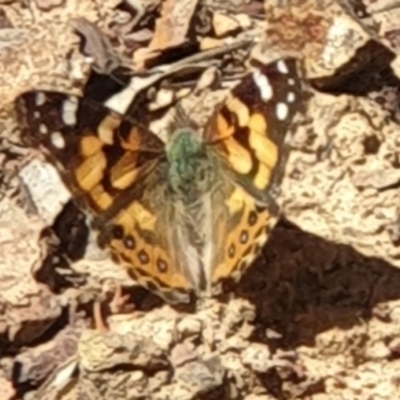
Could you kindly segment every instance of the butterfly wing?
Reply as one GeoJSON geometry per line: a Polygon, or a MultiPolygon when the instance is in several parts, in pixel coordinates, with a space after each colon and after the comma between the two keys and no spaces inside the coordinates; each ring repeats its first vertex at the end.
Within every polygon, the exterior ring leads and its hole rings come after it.
{"type": "Polygon", "coordinates": [[[177,268],[176,255],[170,244],[169,232],[166,226],[165,216],[169,213],[163,200],[165,193],[167,164],[165,158],[164,144],[157,136],[141,127],[137,126],[100,104],[88,99],[55,92],[39,92],[26,92],[16,99],[17,116],[22,128],[22,139],[31,146],[42,149],[48,158],[55,166],[66,185],[79,205],[90,212],[94,226],[99,230],[98,239],[100,246],[109,250],[114,261],[123,264],[131,275],[140,283],[157,292],[163,297],[171,296],[179,301],[187,301],[190,284],[177,268]]]}
{"type": "Polygon", "coordinates": [[[164,144],[158,137],[140,127],[134,126],[116,113],[89,99],[66,95],[61,92],[26,92],[16,99],[17,117],[22,126],[22,140],[33,147],[42,149],[47,157],[57,168],[63,180],[75,197],[82,197],[88,207],[98,213],[108,210],[114,202],[124,195],[126,190],[134,187],[141,177],[150,171],[163,155],[164,144]]]}
{"type": "Polygon", "coordinates": [[[261,249],[278,217],[278,208],[275,201],[276,193],[283,174],[288,151],[287,142],[293,120],[297,114],[303,110],[302,84],[297,63],[295,59],[280,59],[270,64],[260,67],[246,77],[232,90],[231,95],[223,105],[217,110],[204,134],[206,141],[219,159],[225,175],[226,199],[218,204],[214,214],[209,218],[216,227],[213,238],[213,261],[209,264],[212,269],[212,283],[215,287],[224,278],[231,277],[237,280],[261,249]]]}
{"type": "Polygon", "coordinates": [[[291,125],[296,114],[303,110],[303,97],[302,84],[298,62],[294,59],[280,59],[274,62],[256,69],[245,77],[232,91],[230,96],[224,104],[215,112],[209,125],[204,134],[205,141],[213,147],[223,159],[227,169],[232,171],[231,175],[237,184],[243,187],[249,194],[262,202],[269,199],[272,187],[279,183],[287,153],[285,142],[288,138],[291,125]]]}

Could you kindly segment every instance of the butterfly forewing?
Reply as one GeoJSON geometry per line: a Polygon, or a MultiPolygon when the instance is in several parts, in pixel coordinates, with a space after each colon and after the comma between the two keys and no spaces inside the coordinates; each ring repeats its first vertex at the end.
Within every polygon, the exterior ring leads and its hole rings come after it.
{"type": "Polygon", "coordinates": [[[226,102],[222,104],[212,117],[209,127],[205,131],[205,139],[225,160],[234,173],[234,180],[254,197],[258,197],[262,201],[268,201],[271,186],[277,184],[281,175],[287,153],[286,141],[295,116],[303,109],[303,99],[302,84],[298,62],[293,58],[278,60],[270,64],[256,68],[253,72],[249,74],[234,88],[226,102]]]}
{"type": "Polygon", "coordinates": [[[57,168],[65,183],[75,196],[84,196],[90,208],[98,212],[109,210],[127,188],[132,189],[144,174],[153,168],[156,162],[163,156],[164,144],[158,137],[125,121],[122,117],[103,106],[87,99],[55,92],[39,92],[26,92],[16,100],[17,117],[22,126],[22,139],[31,146],[42,149],[46,155],[57,168]]]}

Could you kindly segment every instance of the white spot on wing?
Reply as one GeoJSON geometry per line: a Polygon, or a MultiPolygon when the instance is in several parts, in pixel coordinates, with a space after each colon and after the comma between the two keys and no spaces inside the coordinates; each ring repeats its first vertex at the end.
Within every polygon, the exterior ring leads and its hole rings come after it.
{"type": "Polygon", "coordinates": [[[287,101],[288,103],[292,103],[294,102],[296,98],[295,93],[291,92],[290,91],[287,95],[287,101]]]}
{"type": "Polygon", "coordinates": [[[289,69],[288,69],[287,65],[284,60],[279,60],[276,65],[277,65],[278,72],[279,71],[283,74],[287,74],[289,73],[289,69]]]}
{"type": "Polygon", "coordinates": [[[276,108],[276,115],[278,119],[282,121],[286,119],[288,115],[289,111],[288,106],[284,103],[278,102],[276,108]]]}
{"type": "Polygon", "coordinates": [[[268,78],[258,70],[255,70],[252,75],[255,83],[259,89],[262,100],[267,101],[271,99],[273,95],[273,91],[272,87],[269,82],[268,78]]]}
{"type": "Polygon", "coordinates": [[[58,132],[53,132],[51,135],[51,142],[53,146],[59,149],[63,149],[65,146],[65,141],[61,133],[57,131],[58,132]]]}
{"type": "Polygon", "coordinates": [[[46,95],[42,92],[37,92],[35,100],[36,106],[43,106],[41,105],[45,104],[46,99],[46,95]]]}
{"type": "Polygon", "coordinates": [[[78,100],[75,96],[70,96],[63,102],[62,109],[62,119],[65,124],[69,126],[73,126],[77,123],[77,119],[76,115],[78,107],[78,100]]]}
{"type": "Polygon", "coordinates": [[[46,135],[48,133],[48,129],[46,125],[42,123],[40,123],[38,129],[40,134],[46,135]]]}
{"type": "Polygon", "coordinates": [[[288,84],[292,86],[295,85],[295,80],[293,78],[289,78],[288,80],[288,84]]]}
{"type": "Polygon", "coordinates": [[[39,119],[40,117],[40,113],[38,111],[34,111],[33,114],[33,118],[35,119],[39,119]]]}

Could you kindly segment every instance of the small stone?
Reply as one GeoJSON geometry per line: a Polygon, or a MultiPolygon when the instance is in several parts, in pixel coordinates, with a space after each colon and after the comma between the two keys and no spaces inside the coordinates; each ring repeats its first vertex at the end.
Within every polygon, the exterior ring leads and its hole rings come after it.
{"type": "Polygon", "coordinates": [[[234,32],[239,31],[241,27],[239,23],[236,19],[232,18],[221,13],[216,12],[213,16],[213,21],[212,23],[216,37],[224,37],[234,33],[234,32]]]}
{"type": "Polygon", "coordinates": [[[191,93],[191,89],[189,88],[179,88],[175,93],[175,98],[179,100],[180,99],[186,98],[191,93]]]}
{"type": "Polygon", "coordinates": [[[13,387],[12,383],[2,376],[0,376],[0,398],[4,400],[10,400],[14,398],[15,398],[15,390],[13,387]]]}
{"type": "Polygon", "coordinates": [[[183,318],[177,325],[177,331],[184,337],[192,336],[194,335],[198,335],[201,331],[202,327],[202,323],[199,319],[190,316],[183,318]]]}
{"type": "Polygon", "coordinates": [[[365,353],[366,357],[373,360],[379,360],[386,359],[390,356],[391,352],[391,350],[383,341],[379,341],[370,346],[367,347],[365,353]]]}
{"type": "Polygon", "coordinates": [[[263,373],[268,371],[271,366],[271,355],[269,349],[264,345],[256,343],[251,343],[241,354],[241,359],[244,365],[248,366],[254,371],[263,373]]]}
{"type": "Polygon", "coordinates": [[[243,29],[248,29],[252,27],[253,25],[253,23],[249,15],[245,14],[239,14],[235,16],[235,18],[243,29]]]}
{"type": "Polygon", "coordinates": [[[209,37],[205,37],[205,38],[201,40],[200,45],[200,49],[203,51],[219,47],[223,46],[224,43],[222,39],[218,39],[209,37]]]}
{"type": "Polygon", "coordinates": [[[203,360],[197,360],[186,363],[184,366],[176,369],[175,374],[175,378],[181,385],[183,387],[190,389],[192,398],[196,398],[199,394],[214,390],[223,384],[224,369],[221,365],[220,358],[216,355],[203,360]]]}
{"type": "Polygon", "coordinates": [[[146,43],[150,41],[153,36],[153,32],[149,29],[145,28],[140,30],[127,35],[126,34],[125,40],[128,41],[132,41],[136,43],[146,43]]]}
{"type": "Polygon", "coordinates": [[[82,333],[78,346],[78,355],[80,363],[80,367],[91,372],[97,372],[111,369],[123,365],[132,365],[138,368],[153,368],[167,365],[168,363],[163,351],[149,338],[140,337],[132,333],[128,333],[123,335],[110,331],[104,332],[95,330],[85,329],[82,333]]]}
{"type": "Polygon", "coordinates": [[[53,9],[61,6],[64,2],[64,0],[35,0],[35,2],[38,8],[43,11],[49,11],[53,9]]]}
{"type": "Polygon", "coordinates": [[[271,398],[271,397],[267,395],[263,395],[251,394],[249,396],[245,397],[245,400],[270,400],[271,398]]]}
{"type": "Polygon", "coordinates": [[[61,211],[71,196],[70,192],[66,188],[54,167],[42,159],[34,158],[20,170],[19,175],[22,181],[29,189],[30,196],[39,214],[49,226],[51,225],[56,217],[61,211]]]}
{"type": "Polygon", "coordinates": [[[143,381],[145,378],[145,373],[144,375],[143,371],[138,370],[136,371],[132,371],[130,375],[130,380],[133,381],[143,381]]]}
{"type": "Polygon", "coordinates": [[[400,338],[395,338],[389,343],[388,347],[391,351],[392,353],[397,355],[400,354],[400,338]]]}
{"type": "Polygon", "coordinates": [[[181,366],[190,361],[196,360],[197,356],[196,351],[193,344],[185,342],[186,343],[180,343],[175,346],[171,351],[171,355],[170,357],[172,364],[176,367],[177,367],[181,366]]]}
{"type": "Polygon", "coordinates": [[[281,339],[283,335],[278,332],[269,328],[267,328],[265,332],[265,334],[266,338],[271,339],[281,339]]]}
{"type": "Polygon", "coordinates": [[[212,87],[219,79],[220,77],[220,72],[217,67],[213,66],[208,68],[202,73],[196,85],[196,91],[203,91],[204,89],[212,87]]]}
{"type": "Polygon", "coordinates": [[[172,104],[172,103],[174,99],[174,91],[165,89],[161,89],[157,92],[156,96],[155,101],[149,105],[149,109],[153,111],[162,108],[166,107],[172,104]]]}

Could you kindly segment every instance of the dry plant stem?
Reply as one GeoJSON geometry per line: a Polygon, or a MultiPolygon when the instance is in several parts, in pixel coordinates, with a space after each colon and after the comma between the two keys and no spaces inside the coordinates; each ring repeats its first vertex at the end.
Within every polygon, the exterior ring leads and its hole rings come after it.
{"type": "Polygon", "coordinates": [[[150,72],[151,73],[163,72],[163,78],[169,75],[177,73],[184,69],[192,67],[195,68],[199,68],[199,63],[205,62],[207,68],[213,65],[213,59],[224,54],[229,53],[240,48],[250,47],[253,41],[247,40],[242,40],[244,41],[237,42],[224,46],[203,51],[199,53],[189,56],[178,61],[167,65],[164,65],[153,68],[150,72]]]}

